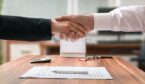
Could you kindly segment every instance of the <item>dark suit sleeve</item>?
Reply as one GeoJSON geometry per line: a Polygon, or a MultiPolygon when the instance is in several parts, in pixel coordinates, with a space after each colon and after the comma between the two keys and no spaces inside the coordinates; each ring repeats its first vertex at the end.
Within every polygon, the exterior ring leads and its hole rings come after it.
{"type": "Polygon", "coordinates": [[[20,17],[14,16],[8,16],[0,15],[0,39],[11,40],[18,40],[33,41],[48,40],[50,40],[52,35],[51,32],[51,20],[49,19],[33,18],[20,17]]]}

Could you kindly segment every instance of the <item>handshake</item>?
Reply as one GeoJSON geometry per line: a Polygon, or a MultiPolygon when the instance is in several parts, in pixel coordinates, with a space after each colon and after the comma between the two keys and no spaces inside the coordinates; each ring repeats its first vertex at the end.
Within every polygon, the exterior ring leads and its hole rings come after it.
{"type": "Polygon", "coordinates": [[[86,36],[86,35],[89,31],[93,30],[94,26],[94,20],[93,15],[71,15],[67,16],[63,16],[59,17],[54,20],[53,19],[51,24],[52,30],[51,29],[52,34],[59,34],[61,39],[69,40],[74,41],[75,41],[86,36]]]}

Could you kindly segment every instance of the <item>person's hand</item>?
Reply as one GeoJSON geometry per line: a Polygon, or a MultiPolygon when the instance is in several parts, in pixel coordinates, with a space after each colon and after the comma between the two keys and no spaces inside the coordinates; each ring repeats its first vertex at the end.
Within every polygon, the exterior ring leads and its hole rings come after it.
{"type": "Polygon", "coordinates": [[[71,39],[72,40],[76,40],[85,36],[85,32],[80,30],[85,29],[83,27],[78,24],[72,23],[71,23],[68,21],[58,21],[52,20],[52,25],[51,23],[52,27],[51,25],[52,28],[51,32],[53,33],[51,34],[57,35],[55,34],[60,34],[60,37],[63,39],[67,39],[65,40],[71,39]]]}
{"type": "MultiPolygon", "coordinates": [[[[92,30],[93,30],[94,24],[94,22],[93,15],[71,15],[67,16],[62,16],[55,19],[58,21],[69,21],[80,25],[84,27],[85,28],[80,30],[85,32],[86,33],[87,33],[92,30]]],[[[74,27],[77,31],[78,29],[78,33],[80,29],[77,28],[79,27],[74,27]]],[[[77,32],[76,30],[75,32],[77,32]]]]}

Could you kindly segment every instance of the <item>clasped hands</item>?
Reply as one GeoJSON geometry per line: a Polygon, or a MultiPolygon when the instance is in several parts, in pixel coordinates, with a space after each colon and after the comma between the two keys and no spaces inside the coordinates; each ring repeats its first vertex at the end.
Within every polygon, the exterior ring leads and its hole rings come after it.
{"type": "Polygon", "coordinates": [[[59,17],[54,20],[52,20],[52,26],[51,24],[52,29],[53,30],[51,30],[53,34],[59,34],[61,39],[62,39],[68,40],[75,41],[86,36],[86,35],[89,31],[93,30],[94,24],[94,22],[93,15],[70,15],[68,16],[63,16],[59,17]]]}

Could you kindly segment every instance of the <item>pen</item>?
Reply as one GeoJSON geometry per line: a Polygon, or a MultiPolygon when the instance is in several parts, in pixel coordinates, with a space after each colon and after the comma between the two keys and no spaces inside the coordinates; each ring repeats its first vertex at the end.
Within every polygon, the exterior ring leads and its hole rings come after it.
{"type": "Polygon", "coordinates": [[[88,74],[88,72],[86,71],[51,71],[58,74],[88,74]]]}

